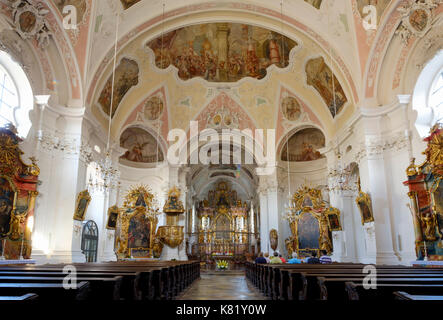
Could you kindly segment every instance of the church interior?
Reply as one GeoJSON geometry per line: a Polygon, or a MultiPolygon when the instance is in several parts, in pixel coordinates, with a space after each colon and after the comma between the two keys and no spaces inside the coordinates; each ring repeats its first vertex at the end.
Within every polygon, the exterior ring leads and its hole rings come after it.
{"type": "Polygon", "coordinates": [[[312,300],[344,301],[351,300],[443,300],[443,0],[241,0],[0,0],[0,300],[23,300],[312,300]],[[364,283],[371,270],[376,270],[378,287],[368,291],[364,283]],[[66,269],[77,274],[76,288],[66,288],[66,269]]]}

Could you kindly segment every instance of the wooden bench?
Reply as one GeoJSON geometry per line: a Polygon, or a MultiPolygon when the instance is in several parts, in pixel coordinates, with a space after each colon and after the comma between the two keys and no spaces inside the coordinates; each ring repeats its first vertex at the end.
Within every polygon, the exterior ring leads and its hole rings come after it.
{"type": "Polygon", "coordinates": [[[377,300],[396,300],[399,296],[393,293],[397,291],[407,291],[411,293],[410,297],[417,296],[417,295],[430,297],[428,295],[437,296],[443,294],[443,284],[425,284],[419,283],[415,284],[395,283],[383,283],[377,284],[377,289],[373,290],[366,290],[361,283],[346,282],[345,285],[348,300],[360,300],[364,301],[377,300]]]}
{"type": "Polygon", "coordinates": [[[81,282],[77,284],[77,288],[75,289],[66,290],[63,286],[63,284],[57,283],[0,283],[0,296],[17,296],[24,295],[30,293],[38,295],[38,300],[56,301],[65,300],[85,300],[88,298],[89,290],[89,282],[81,282]]]}
{"type": "Polygon", "coordinates": [[[26,295],[18,296],[0,296],[0,301],[5,301],[3,302],[10,301],[21,301],[32,300],[36,300],[38,297],[38,295],[34,294],[24,294],[26,295]]]}

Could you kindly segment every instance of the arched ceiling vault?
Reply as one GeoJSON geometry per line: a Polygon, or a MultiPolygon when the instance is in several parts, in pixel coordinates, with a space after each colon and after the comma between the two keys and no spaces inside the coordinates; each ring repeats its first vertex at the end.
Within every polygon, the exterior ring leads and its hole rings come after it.
{"type": "MultiPolygon", "coordinates": [[[[358,99],[356,86],[349,68],[336,50],[330,47],[327,41],[307,26],[293,19],[286,17],[288,21],[284,21],[283,26],[279,17],[275,11],[265,10],[259,14],[250,9],[224,9],[198,10],[192,13],[186,12],[186,16],[173,12],[167,12],[164,24],[159,22],[160,16],[121,37],[119,43],[119,61],[125,57],[136,60],[139,65],[142,81],[131,89],[121,102],[113,120],[113,134],[115,138],[125,120],[127,115],[142,98],[143,92],[149,91],[152,86],[164,85],[168,88],[170,104],[167,109],[173,113],[177,103],[181,97],[175,96],[171,93],[189,91],[200,92],[203,97],[207,94],[207,90],[212,84],[202,81],[181,81],[172,75],[175,71],[171,67],[165,70],[160,70],[153,65],[153,57],[152,50],[147,50],[144,46],[147,42],[169,31],[188,25],[218,21],[237,23],[246,23],[279,32],[300,44],[300,48],[293,49],[291,71],[283,72],[274,68],[266,78],[260,81],[254,80],[230,85],[240,92],[246,92],[253,87],[268,87],[271,82],[273,90],[279,91],[279,85],[283,84],[302,97],[307,104],[320,119],[328,136],[333,134],[335,127],[345,123],[353,113],[358,99]],[[346,95],[348,102],[342,113],[336,119],[336,124],[328,110],[325,103],[315,89],[307,84],[305,69],[306,63],[311,59],[322,57],[326,65],[330,66],[330,52],[333,57],[333,70],[346,95]]],[[[112,64],[112,47],[105,58],[97,69],[89,87],[88,101],[93,107],[94,114],[104,125],[107,116],[97,106],[97,100],[106,80],[110,77],[112,64]]],[[[206,104],[208,100],[194,98],[189,114],[195,113],[206,104]]],[[[277,110],[278,101],[274,95],[270,94],[267,100],[270,109],[277,110]]],[[[262,121],[260,125],[264,128],[269,128],[273,125],[262,121]]],[[[250,103],[245,99],[242,107],[248,108],[250,103]]],[[[276,114],[269,114],[275,120],[276,114]]]]}

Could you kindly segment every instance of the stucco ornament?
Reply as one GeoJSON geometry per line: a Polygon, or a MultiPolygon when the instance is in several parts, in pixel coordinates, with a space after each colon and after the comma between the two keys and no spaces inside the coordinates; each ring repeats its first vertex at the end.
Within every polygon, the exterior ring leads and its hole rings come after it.
{"type": "Polygon", "coordinates": [[[46,16],[50,11],[41,3],[32,4],[29,0],[19,0],[10,2],[10,6],[12,9],[12,13],[15,30],[24,40],[35,38],[41,48],[45,48],[49,43],[50,32],[47,26],[45,19],[46,16]]]}
{"type": "Polygon", "coordinates": [[[401,38],[403,43],[407,45],[411,36],[418,37],[423,37],[431,28],[434,22],[435,22],[433,17],[432,10],[437,7],[443,2],[442,0],[427,0],[423,2],[416,0],[410,0],[406,6],[399,7],[397,10],[401,13],[402,17],[401,24],[396,32],[401,38]]]}

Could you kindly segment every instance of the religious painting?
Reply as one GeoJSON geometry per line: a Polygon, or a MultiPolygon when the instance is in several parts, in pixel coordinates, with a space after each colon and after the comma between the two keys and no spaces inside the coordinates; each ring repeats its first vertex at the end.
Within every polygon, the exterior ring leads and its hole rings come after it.
{"type": "Polygon", "coordinates": [[[332,231],[341,231],[342,229],[340,221],[340,212],[338,209],[330,207],[327,211],[326,214],[327,214],[328,222],[329,229],[332,231]]]}
{"type": "Polygon", "coordinates": [[[159,119],[159,118],[163,112],[164,107],[163,100],[159,97],[155,96],[151,98],[145,103],[144,112],[144,114],[146,119],[151,121],[159,119]]]}
{"type": "Polygon", "coordinates": [[[140,1],[141,0],[120,0],[125,10],[129,8],[140,1]]]}
{"type": "Polygon", "coordinates": [[[120,159],[128,160],[128,161],[140,163],[151,163],[162,162],[164,159],[163,153],[158,145],[157,140],[149,133],[145,130],[137,127],[130,127],[123,132],[120,138],[120,146],[128,150],[120,159]]]}
{"type": "Polygon", "coordinates": [[[24,11],[19,17],[19,25],[22,32],[27,33],[31,33],[34,29],[36,25],[37,20],[36,16],[33,12],[29,11],[24,11]]]}
{"type": "Polygon", "coordinates": [[[178,76],[183,80],[199,77],[211,82],[235,82],[245,77],[250,77],[260,79],[266,75],[266,70],[271,64],[284,69],[288,64],[290,52],[298,43],[276,32],[250,25],[231,23],[210,23],[184,27],[165,34],[147,43],[148,47],[153,50],[157,67],[165,69],[172,63],[178,70],[178,76]]]}
{"type": "Polygon", "coordinates": [[[269,234],[270,240],[270,245],[271,249],[275,251],[277,249],[278,245],[278,233],[276,229],[271,229],[270,232],[270,236],[269,234]]]}
{"type": "Polygon", "coordinates": [[[54,0],[54,2],[61,14],[63,14],[63,10],[65,6],[71,5],[75,7],[77,11],[77,19],[76,23],[80,23],[82,21],[85,14],[87,10],[87,5],[86,0],[54,0]]]}
{"type": "Polygon", "coordinates": [[[282,149],[281,156],[282,161],[288,161],[288,156],[290,162],[294,162],[307,161],[317,160],[325,157],[317,150],[324,147],[325,147],[325,138],[323,134],[320,130],[313,128],[309,128],[298,131],[285,144],[282,149]],[[289,144],[289,150],[287,149],[289,144]]]}
{"type": "Polygon", "coordinates": [[[283,114],[286,119],[290,121],[297,121],[300,117],[302,113],[302,109],[299,103],[296,98],[292,97],[288,96],[290,97],[285,97],[282,102],[282,108],[283,114]]]}
{"type": "Polygon", "coordinates": [[[320,9],[320,7],[322,3],[323,0],[303,0],[308,3],[317,9],[320,9]]]}
{"type": "Polygon", "coordinates": [[[139,248],[137,249],[144,248],[150,248],[151,230],[151,221],[148,217],[144,215],[143,211],[139,211],[129,220],[128,237],[128,249],[139,248]]]}
{"type": "Polygon", "coordinates": [[[428,14],[425,10],[421,9],[417,9],[417,10],[412,11],[409,17],[409,21],[411,26],[418,31],[421,32],[425,30],[428,24],[428,14]]]}
{"type": "Polygon", "coordinates": [[[319,249],[320,227],[318,219],[310,212],[303,212],[300,217],[298,221],[298,244],[300,250],[313,249],[319,249]]]}
{"type": "MultiPolygon", "coordinates": [[[[123,58],[120,63],[116,68],[115,73],[115,77],[114,90],[112,105],[112,115],[113,117],[120,103],[129,90],[134,86],[138,84],[139,79],[139,68],[137,62],[126,58],[123,58]]],[[[111,74],[108,79],[99,97],[98,101],[101,106],[103,110],[108,116],[110,111],[111,105],[112,87],[113,75],[111,74]]]]}
{"type": "Polygon", "coordinates": [[[363,226],[366,223],[374,221],[373,213],[372,210],[372,206],[370,198],[368,194],[361,191],[360,190],[358,197],[356,198],[356,202],[360,212],[363,226]]]}
{"type": "Polygon", "coordinates": [[[89,194],[88,190],[84,190],[78,194],[76,204],[74,216],[74,220],[83,221],[86,212],[89,204],[91,200],[90,194],[89,194]]]}
{"type": "Polygon", "coordinates": [[[361,18],[365,17],[368,13],[364,13],[363,11],[365,7],[371,5],[375,7],[376,8],[377,18],[377,22],[379,23],[384,12],[391,0],[356,0],[357,4],[357,8],[360,14],[361,18]]]}
{"type": "Polygon", "coordinates": [[[11,214],[14,206],[15,192],[13,188],[12,182],[5,177],[0,177],[0,237],[4,237],[8,234],[10,230],[11,214]]]}
{"type": "Polygon", "coordinates": [[[305,68],[307,79],[307,84],[313,86],[321,96],[330,111],[332,116],[335,117],[340,112],[347,101],[347,99],[341,85],[330,68],[325,62],[324,57],[319,57],[308,61],[305,68]]]}
{"type": "Polygon", "coordinates": [[[108,209],[108,218],[106,226],[107,229],[111,230],[115,230],[116,228],[119,211],[119,209],[117,206],[113,206],[108,209]]]}

